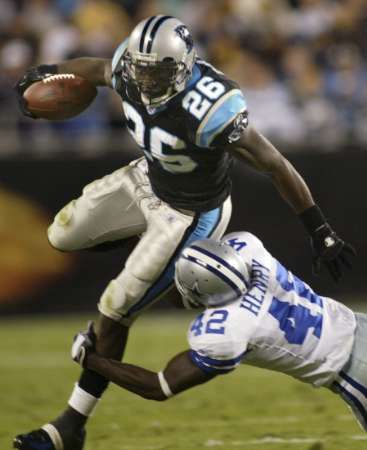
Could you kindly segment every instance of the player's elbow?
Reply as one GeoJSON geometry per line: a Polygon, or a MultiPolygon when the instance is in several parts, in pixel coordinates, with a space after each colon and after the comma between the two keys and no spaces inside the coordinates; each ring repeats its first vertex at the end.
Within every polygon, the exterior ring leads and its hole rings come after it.
{"type": "Polygon", "coordinates": [[[153,389],[148,390],[143,393],[141,393],[141,396],[146,399],[155,401],[160,402],[164,402],[162,401],[168,400],[169,397],[166,396],[161,389],[155,388],[151,388],[153,389]]]}

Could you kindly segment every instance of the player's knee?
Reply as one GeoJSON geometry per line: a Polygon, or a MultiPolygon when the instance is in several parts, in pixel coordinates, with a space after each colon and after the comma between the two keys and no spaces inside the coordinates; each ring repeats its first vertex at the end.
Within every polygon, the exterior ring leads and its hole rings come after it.
{"type": "Polygon", "coordinates": [[[49,227],[47,231],[48,239],[51,246],[61,251],[69,251],[76,250],[78,247],[72,232],[72,221],[73,211],[75,200],[66,205],[55,217],[53,223],[49,227]]]}
{"type": "Polygon", "coordinates": [[[126,326],[130,326],[134,319],[129,316],[129,311],[142,297],[150,284],[137,278],[133,273],[128,271],[125,269],[122,275],[117,279],[111,281],[103,293],[98,306],[99,310],[103,315],[121,323],[126,326]]]}

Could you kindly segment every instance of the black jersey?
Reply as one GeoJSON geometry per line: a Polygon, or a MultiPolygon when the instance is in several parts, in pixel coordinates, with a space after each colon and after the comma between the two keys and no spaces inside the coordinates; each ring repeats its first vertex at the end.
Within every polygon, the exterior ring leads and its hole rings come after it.
{"type": "Polygon", "coordinates": [[[243,96],[237,85],[204,61],[198,60],[194,67],[193,74],[186,89],[158,108],[147,107],[130,99],[123,84],[119,82],[117,90],[123,101],[123,107],[129,132],[143,151],[148,163],[148,175],[154,192],[161,199],[174,207],[197,211],[207,211],[217,207],[230,195],[231,183],[228,172],[231,161],[230,155],[222,149],[219,144],[227,142],[236,131],[238,120],[246,111],[246,104],[243,96]]]}

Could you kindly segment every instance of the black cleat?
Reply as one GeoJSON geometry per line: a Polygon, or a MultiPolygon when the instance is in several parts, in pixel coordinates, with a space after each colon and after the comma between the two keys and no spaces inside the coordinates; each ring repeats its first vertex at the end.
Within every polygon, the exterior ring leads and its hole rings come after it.
{"type": "Polygon", "coordinates": [[[13,442],[13,448],[24,450],[55,450],[55,447],[50,437],[47,432],[42,429],[39,429],[26,434],[23,434],[16,436],[13,442]]]}
{"type": "Polygon", "coordinates": [[[13,444],[13,448],[21,450],[83,450],[86,434],[85,429],[81,429],[76,433],[71,434],[67,436],[61,436],[57,429],[52,424],[46,424],[43,428],[32,431],[29,433],[19,435],[14,438],[13,444]]]}

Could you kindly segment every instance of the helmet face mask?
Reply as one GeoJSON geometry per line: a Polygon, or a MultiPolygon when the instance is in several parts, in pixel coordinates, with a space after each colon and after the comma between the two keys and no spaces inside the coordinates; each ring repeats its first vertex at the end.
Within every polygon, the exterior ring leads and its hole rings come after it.
{"type": "Polygon", "coordinates": [[[177,82],[182,76],[182,72],[187,71],[182,62],[178,64],[173,60],[167,59],[164,61],[153,61],[137,57],[133,58],[128,52],[123,58],[124,67],[123,74],[124,80],[128,83],[134,85],[135,89],[141,94],[143,102],[148,105],[153,105],[161,103],[167,100],[176,93],[175,87],[177,82]]]}
{"type": "Polygon", "coordinates": [[[174,17],[156,16],[145,20],[138,24],[131,34],[126,51],[122,57],[122,77],[127,86],[133,100],[148,106],[156,107],[162,105],[186,87],[186,82],[190,78],[196,55],[192,43],[192,39],[186,27],[174,17]]]}

